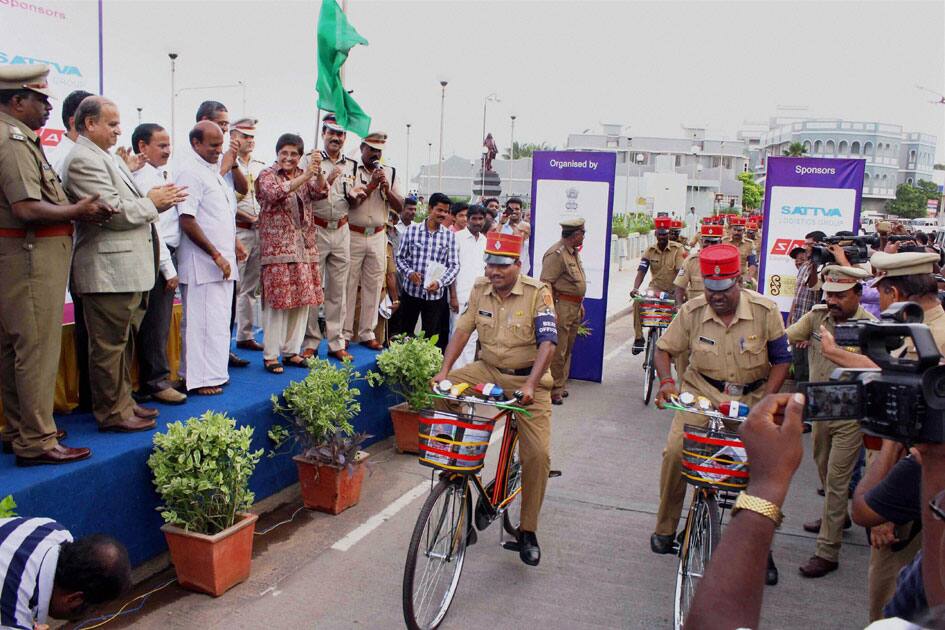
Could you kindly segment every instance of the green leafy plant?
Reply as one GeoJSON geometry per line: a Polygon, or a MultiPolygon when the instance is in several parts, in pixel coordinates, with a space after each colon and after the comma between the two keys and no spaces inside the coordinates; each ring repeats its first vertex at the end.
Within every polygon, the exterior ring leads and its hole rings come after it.
{"type": "Polygon", "coordinates": [[[13,495],[8,495],[0,501],[0,518],[8,518],[17,516],[15,509],[17,506],[12,496],[13,495]]]}
{"type": "Polygon", "coordinates": [[[589,325],[589,320],[584,320],[578,325],[577,334],[578,337],[591,337],[593,333],[593,329],[589,325]]]}
{"type": "Polygon", "coordinates": [[[619,238],[626,238],[630,235],[632,223],[629,215],[625,214],[614,214],[612,221],[612,233],[619,238]]]}
{"type": "Polygon", "coordinates": [[[254,495],[249,489],[249,480],[263,452],[250,450],[254,429],[250,426],[236,427],[236,421],[223,413],[208,411],[199,417],[189,418],[186,423],[175,422],[168,425],[166,433],[158,433],[153,436],[154,449],[147,462],[154,475],[154,483],[163,503],[158,509],[165,521],[190,531],[213,535],[233,525],[239,512],[247,510],[253,503],[254,495]]]}
{"type": "Polygon", "coordinates": [[[440,369],[443,358],[441,350],[436,346],[437,336],[426,338],[422,332],[414,337],[399,335],[392,339],[389,347],[377,357],[377,366],[382,375],[387,386],[395,393],[403,397],[414,412],[432,405],[432,394],[430,382],[440,369]]]}
{"type": "Polygon", "coordinates": [[[352,366],[350,359],[339,365],[328,360],[313,358],[308,361],[309,371],[304,380],[291,382],[284,390],[281,397],[273,395],[271,399],[274,411],[286,419],[289,425],[276,425],[267,434],[276,445],[269,456],[278,455],[280,447],[301,445],[303,456],[319,463],[349,467],[350,473],[360,446],[371,436],[365,433],[355,433],[351,420],[360,413],[361,406],[357,399],[362,391],[352,385],[362,379],[372,386],[381,383],[381,376],[369,370],[364,376],[352,366]]]}

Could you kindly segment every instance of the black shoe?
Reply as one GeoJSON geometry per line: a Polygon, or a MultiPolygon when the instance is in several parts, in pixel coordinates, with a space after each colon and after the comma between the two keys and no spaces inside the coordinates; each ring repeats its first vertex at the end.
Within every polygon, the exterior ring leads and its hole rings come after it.
{"type": "Polygon", "coordinates": [[[520,547],[519,554],[522,561],[526,564],[532,566],[537,566],[540,561],[541,553],[537,537],[535,533],[522,530],[519,536],[519,543],[520,547]]]}
{"type": "Polygon", "coordinates": [[[776,585],[779,580],[779,572],[774,562],[772,553],[769,550],[768,562],[765,579],[765,584],[771,586],[776,585]]]}
{"type": "Polygon", "coordinates": [[[235,367],[240,368],[248,366],[250,363],[250,361],[241,358],[234,353],[230,352],[229,355],[228,365],[231,367],[235,367]]]}
{"type": "Polygon", "coordinates": [[[803,427],[802,432],[804,434],[811,433],[812,429],[812,424],[809,422],[804,422],[802,423],[803,427]]]}
{"type": "Polygon", "coordinates": [[[675,554],[677,551],[677,544],[673,535],[659,535],[655,533],[651,535],[650,544],[652,552],[658,554],[675,554]]]}
{"type": "Polygon", "coordinates": [[[645,347],[645,342],[643,338],[635,339],[632,348],[632,355],[637,355],[644,351],[645,347]]]}

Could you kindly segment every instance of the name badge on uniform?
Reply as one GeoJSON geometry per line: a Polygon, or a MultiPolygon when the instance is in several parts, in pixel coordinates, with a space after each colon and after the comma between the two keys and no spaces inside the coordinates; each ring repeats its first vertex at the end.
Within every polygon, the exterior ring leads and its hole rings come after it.
{"type": "Polygon", "coordinates": [[[713,340],[703,336],[699,336],[699,341],[707,344],[713,346],[717,343],[713,340]]]}
{"type": "Polygon", "coordinates": [[[483,310],[479,310],[477,314],[484,316],[484,317],[493,318],[494,314],[491,312],[483,310]]]}

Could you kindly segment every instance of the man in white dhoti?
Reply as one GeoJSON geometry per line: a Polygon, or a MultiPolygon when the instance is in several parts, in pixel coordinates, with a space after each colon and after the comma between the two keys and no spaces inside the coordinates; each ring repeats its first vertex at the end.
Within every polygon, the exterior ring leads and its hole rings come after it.
{"type": "Polygon", "coordinates": [[[175,183],[188,186],[191,193],[186,202],[179,205],[181,240],[178,252],[178,269],[183,299],[183,320],[182,324],[183,354],[181,373],[189,393],[201,395],[214,395],[222,393],[221,386],[227,382],[230,339],[229,321],[235,281],[238,275],[235,230],[236,200],[232,190],[220,174],[218,162],[223,149],[224,138],[222,130],[214,122],[202,121],[193,128],[189,136],[194,154],[180,170],[175,183]]]}

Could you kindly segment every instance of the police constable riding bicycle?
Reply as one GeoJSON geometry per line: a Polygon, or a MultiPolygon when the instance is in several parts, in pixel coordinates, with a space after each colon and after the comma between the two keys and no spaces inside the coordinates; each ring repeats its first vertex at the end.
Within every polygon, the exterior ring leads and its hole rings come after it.
{"type": "Polygon", "coordinates": [[[477,279],[472,290],[466,311],[461,315],[445,352],[441,371],[433,378],[436,383],[447,379],[454,383],[495,383],[507,392],[518,392],[520,404],[527,405],[531,416],[518,417],[522,469],[522,495],[521,524],[518,536],[520,559],[533,567],[540,562],[540,549],[536,535],[539,515],[550,470],[551,406],[552,377],[549,368],[558,342],[553,297],[547,286],[521,273],[520,257],[522,236],[491,233],[486,244],[486,277],[477,279]],[[480,347],[479,360],[455,371],[450,371],[473,331],[478,332],[480,347]]]}
{"type": "MultiPolygon", "coordinates": [[[[752,406],[767,394],[778,392],[787,374],[791,359],[784,327],[777,305],[773,301],[740,286],[741,268],[739,250],[731,244],[720,244],[701,250],[699,259],[705,289],[704,295],[694,296],[684,305],[658,342],[655,363],[660,382],[656,403],[660,407],[682,391],[706,398],[717,408],[721,402],[735,400],[752,406]],[[670,359],[681,354],[689,354],[689,364],[678,385],[670,375],[670,359]]],[[[655,532],[651,538],[651,551],[660,554],[675,553],[676,530],[686,492],[686,484],[680,472],[684,424],[705,426],[708,419],[704,416],[676,411],[663,454],[660,481],[660,501],[655,532]]],[[[770,555],[766,582],[773,585],[778,580],[777,570],[770,555]]]]}
{"type": "MultiPolygon", "coordinates": [[[[680,243],[670,240],[669,230],[673,221],[667,217],[657,217],[654,221],[655,227],[656,245],[651,246],[645,251],[640,263],[631,293],[631,297],[637,297],[641,285],[648,271],[652,274],[649,289],[672,294],[674,290],[673,282],[686,257],[686,250],[680,243]]],[[[635,302],[633,308],[633,318],[635,338],[631,353],[635,355],[644,351],[645,347],[639,301],[635,302]]]]}

